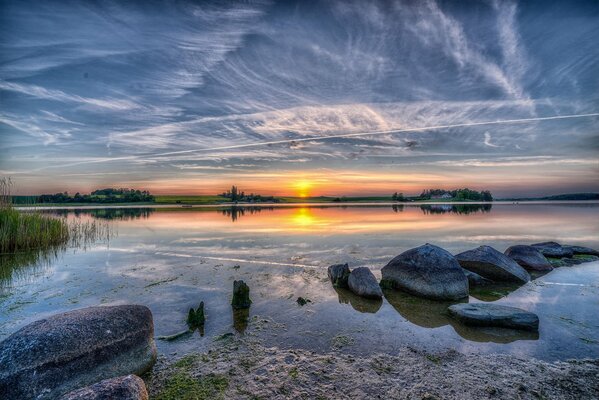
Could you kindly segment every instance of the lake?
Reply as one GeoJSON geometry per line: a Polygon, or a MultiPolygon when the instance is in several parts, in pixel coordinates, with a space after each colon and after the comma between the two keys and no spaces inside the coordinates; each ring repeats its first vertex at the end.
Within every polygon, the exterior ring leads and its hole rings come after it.
{"type": "Polygon", "coordinates": [[[205,302],[206,318],[205,330],[174,341],[156,341],[160,352],[168,357],[204,349],[221,334],[255,335],[267,345],[323,351],[333,348],[354,353],[389,352],[407,346],[429,350],[455,349],[468,353],[509,353],[551,360],[599,356],[599,262],[559,268],[521,287],[495,286],[472,292],[469,302],[492,301],[536,312],[541,320],[538,335],[503,329],[468,328],[448,318],[445,311],[449,303],[429,301],[388,289],[382,302],[362,299],[344,290],[335,290],[327,279],[326,268],[333,263],[349,263],[350,267],[369,266],[380,279],[380,269],[397,254],[428,242],[456,253],[487,243],[501,251],[514,244],[526,244],[550,240],[599,248],[599,204],[549,204],[433,205],[334,207],[310,206],[211,208],[122,208],[48,211],[72,220],[102,220],[113,232],[111,239],[51,253],[40,260],[0,258],[0,341],[27,323],[56,313],[92,305],[134,303],[147,305],[153,311],[156,335],[170,335],[186,329],[185,321],[189,308],[205,302]],[[241,278],[249,285],[253,303],[248,315],[233,313],[230,304],[233,281],[241,278]],[[302,307],[295,302],[299,295],[312,301],[302,307]]]}

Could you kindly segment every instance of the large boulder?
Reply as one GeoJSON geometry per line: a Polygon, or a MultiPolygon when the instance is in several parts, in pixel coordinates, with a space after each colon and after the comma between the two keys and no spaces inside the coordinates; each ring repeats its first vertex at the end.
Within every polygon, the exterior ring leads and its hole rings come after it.
{"type": "Polygon", "coordinates": [[[138,305],[122,305],[118,306],[93,307],[81,309],[52,316],[32,323],[15,332],[0,344],[0,399],[52,399],[75,389],[89,385],[104,379],[130,374],[142,374],[151,368],[156,358],[153,321],[151,312],[147,307],[138,305]]]}
{"type": "Polygon", "coordinates": [[[515,245],[508,248],[504,253],[508,257],[512,259],[521,266],[528,270],[539,271],[549,271],[553,269],[552,265],[538,249],[532,246],[524,245],[515,245]]]}
{"type": "Polygon", "coordinates": [[[562,246],[556,242],[543,242],[541,243],[532,244],[532,246],[536,248],[546,257],[561,258],[565,257],[570,258],[574,256],[574,251],[570,248],[562,246]]]}
{"type": "Polygon", "coordinates": [[[395,257],[382,270],[382,277],[384,285],[405,291],[414,295],[437,300],[457,300],[468,296],[468,280],[456,259],[448,251],[428,243],[422,246],[409,250],[395,257]]]}
{"type": "Polygon", "coordinates": [[[356,294],[367,298],[380,299],[383,297],[382,291],[375,277],[368,267],[360,267],[353,269],[348,279],[348,286],[351,291],[356,294]]]}
{"type": "Polygon", "coordinates": [[[572,250],[573,254],[576,255],[584,255],[599,256],[599,251],[588,247],[571,245],[563,245],[562,247],[567,249],[572,250]]]}
{"type": "Polygon", "coordinates": [[[334,286],[340,288],[348,288],[348,281],[350,273],[349,267],[347,263],[345,264],[337,264],[329,266],[327,272],[329,278],[334,286]]]}
{"type": "Polygon", "coordinates": [[[470,288],[474,287],[475,286],[481,286],[488,285],[493,283],[494,282],[490,280],[481,276],[480,275],[466,269],[462,268],[462,269],[468,280],[470,288]]]}
{"type": "Polygon", "coordinates": [[[448,309],[450,315],[466,325],[486,327],[499,327],[532,331],[538,331],[539,320],[537,315],[518,308],[486,303],[464,303],[450,306],[448,309]]]}
{"type": "Polygon", "coordinates": [[[94,384],[71,392],[60,398],[60,400],[148,400],[149,396],[144,381],[140,378],[134,375],[128,375],[115,378],[107,379],[94,384]]]}
{"type": "Polygon", "coordinates": [[[476,273],[488,279],[495,281],[502,281],[526,283],[530,280],[530,274],[525,270],[512,259],[500,252],[489,246],[479,246],[478,248],[457,254],[455,257],[459,263],[463,268],[476,273]]]}

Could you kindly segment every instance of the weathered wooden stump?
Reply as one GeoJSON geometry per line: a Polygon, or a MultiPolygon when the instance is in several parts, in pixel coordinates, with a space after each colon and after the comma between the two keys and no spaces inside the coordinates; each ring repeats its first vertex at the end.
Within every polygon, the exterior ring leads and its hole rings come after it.
{"type": "Polygon", "coordinates": [[[234,283],[232,303],[232,307],[235,309],[244,309],[249,308],[252,302],[251,301],[249,295],[250,290],[247,284],[241,280],[237,281],[237,279],[234,283]]]}

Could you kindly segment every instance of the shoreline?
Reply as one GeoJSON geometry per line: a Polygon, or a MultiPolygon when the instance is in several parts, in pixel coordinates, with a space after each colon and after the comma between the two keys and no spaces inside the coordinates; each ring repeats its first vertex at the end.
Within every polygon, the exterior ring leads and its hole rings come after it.
{"type": "Polygon", "coordinates": [[[330,399],[378,398],[399,399],[455,400],[462,399],[534,399],[557,398],[566,399],[593,398],[599,394],[599,384],[595,378],[599,373],[599,360],[585,359],[549,362],[527,357],[495,353],[482,355],[462,353],[454,349],[440,352],[430,352],[405,346],[392,354],[376,352],[365,356],[353,354],[342,346],[323,352],[314,352],[301,349],[285,349],[269,346],[256,337],[247,334],[216,339],[210,350],[204,353],[189,353],[173,361],[161,354],[152,372],[145,378],[151,398],[162,400],[173,400],[200,392],[208,398],[268,399],[330,399]]]}
{"type": "Polygon", "coordinates": [[[325,202],[271,203],[235,203],[195,204],[191,203],[179,204],[181,203],[133,204],[129,203],[119,204],[112,203],[108,204],[103,204],[99,203],[86,205],[59,205],[41,206],[35,205],[31,206],[15,204],[13,208],[26,211],[41,210],[53,210],[72,209],[83,210],[87,209],[134,208],[163,209],[169,208],[180,209],[189,209],[245,207],[251,207],[255,208],[264,207],[280,208],[309,207],[317,208],[322,207],[340,208],[346,207],[401,206],[444,205],[536,205],[541,204],[545,205],[550,204],[599,204],[599,200],[533,200],[529,201],[504,201],[482,202],[444,202],[440,201],[406,202],[325,202]]]}

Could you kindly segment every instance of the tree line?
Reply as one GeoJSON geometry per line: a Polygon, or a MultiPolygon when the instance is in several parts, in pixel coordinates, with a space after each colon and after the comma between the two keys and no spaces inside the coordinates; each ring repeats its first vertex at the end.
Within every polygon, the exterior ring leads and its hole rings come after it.
{"type": "Polygon", "coordinates": [[[155,197],[148,191],[143,191],[125,188],[106,188],[93,191],[89,194],[81,194],[78,192],[72,195],[67,192],[52,194],[43,194],[38,197],[37,202],[40,203],[124,203],[147,202],[155,202],[155,197]]]}
{"type": "Polygon", "coordinates": [[[245,192],[238,189],[234,184],[229,191],[223,192],[220,196],[227,198],[234,202],[240,202],[238,201],[249,202],[277,202],[280,200],[272,196],[264,196],[257,194],[251,193],[246,195],[245,192]]]}

